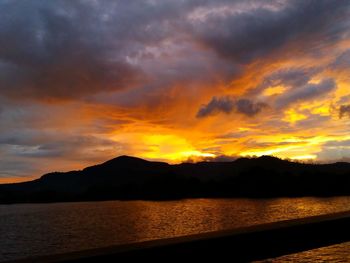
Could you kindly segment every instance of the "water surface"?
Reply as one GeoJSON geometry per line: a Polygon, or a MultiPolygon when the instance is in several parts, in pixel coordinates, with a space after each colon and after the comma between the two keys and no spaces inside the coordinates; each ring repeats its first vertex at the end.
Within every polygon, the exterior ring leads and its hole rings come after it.
{"type": "Polygon", "coordinates": [[[341,263],[345,263],[350,262],[350,242],[345,242],[347,243],[337,244],[330,246],[323,247],[306,251],[283,256],[277,258],[264,260],[262,261],[258,261],[255,263],[287,263],[298,262],[307,263],[324,262],[341,263]]]}
{"type": "Polygon", "coordinates": [[[219,230],[223,230],[283,220],[350,210],[350,197],[338,197],[336,198],[287,198],[259,200],[249,199],[189,199],[185,200],[156,202],[146,201],[121,201],[31,204],[0,205],[0,261],[31,256],[67,252],[133,242],[178,236],[219,230]]]}

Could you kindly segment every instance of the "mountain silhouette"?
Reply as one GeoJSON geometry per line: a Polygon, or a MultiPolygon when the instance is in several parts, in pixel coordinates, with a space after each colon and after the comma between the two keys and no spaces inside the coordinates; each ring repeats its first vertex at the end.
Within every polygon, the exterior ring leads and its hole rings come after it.
{"type": "Polygon", "coordinates": [[[276,157],[266,156],[255,158],[240,158],[231,162],[211,162],[185,163],[173,165],[162,162],[153,162],[130,156],[121,156],[106,162],[77,171],[48,173],[35,180],[21,183],[7,184],[0,185],[0,203],[30,202],[45,202],[68,201],[126,199],[149,199],[162,200],[184,198],[209,197],[245,197],[258,198],[262,197],[305,196],[337,196],[350,194],[350,163],[341,162],[330,164],[306,164],[282,160],[276,157]]]}

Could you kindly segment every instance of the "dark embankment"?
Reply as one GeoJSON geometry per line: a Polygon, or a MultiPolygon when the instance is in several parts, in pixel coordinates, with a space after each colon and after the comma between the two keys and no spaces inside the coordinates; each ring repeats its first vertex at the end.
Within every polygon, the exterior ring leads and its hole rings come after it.
{"type": "Polygon", "coordinates": [[[43,202],[121,199],[151,199],[162,200],[184,198],[207,197],[248,197],[257,198],[261,197],[304,196],[338,196],[350,194],[350,163],[342,163],[326,164],[320,165],[295,163],[268,156],[250,159],[242,158],[232,162],[215,162],[187,163],[175,165],[159,162],[151,162],[137,158],[125,156],[121,156],[96,166],[89,167],[82,170],[63,173],[56,172],[47,174],[36,180],[22,183],[0,185],[0,203],[29,202],[43,202]]]}
{"type": "Polygon", "coordinates": [[[189,236],[142,242],[138,243],[114,246],[110,247],[63,254],[39,257],[17,261],[18,263],[37,262],[115,262],[119,261],[124,262],[133,262],[133,260],[164,262],[173,262],[181,260],[191,259],[218,262],[226,260],[232,262],[247,262],[269,258],[334,244],[345,242],[350,240],[350,212],[343,212],[330,215],[315,216],[307,218],[290,220],[248,227],[232,230],[199,234],[189,236]]]}

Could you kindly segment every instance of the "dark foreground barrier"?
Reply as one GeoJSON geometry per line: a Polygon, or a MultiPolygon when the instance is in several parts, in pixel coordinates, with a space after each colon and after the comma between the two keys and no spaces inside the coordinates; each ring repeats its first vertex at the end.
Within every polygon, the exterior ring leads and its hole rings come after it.
{"type": "Polygon", "coordinates": [[[122,245],[63,254],[39,257],[12,262],[124,262],[132,260],[153,261],[161,260],[164,262],[170,261],[191,259],[202,260],[211,260],[237,262],[244,262],[274,257],[329,245],[350,241],[350,211],[326,215],[316,216],[300,219],[289,220],[230,230],[207,233],[187,236],[122,245]]]}

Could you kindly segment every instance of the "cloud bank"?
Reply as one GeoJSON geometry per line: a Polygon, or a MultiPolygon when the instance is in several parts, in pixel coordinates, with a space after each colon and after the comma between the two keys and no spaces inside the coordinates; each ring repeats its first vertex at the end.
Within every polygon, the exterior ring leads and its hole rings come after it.
{"type": "Polygon", "coordinates": [[[257,114],[267,107],[266,103],[258,102],[253,102],[248,99],[240,99],[236,100],[230,97],[213,97],[211,101],[207,105],[203,105],[199,110],[197,114],[198,118],[206,117],[212,115],[222,112],[228,114],[234,112],[240,113],[245,115],[251,117],[257,114]]]}

